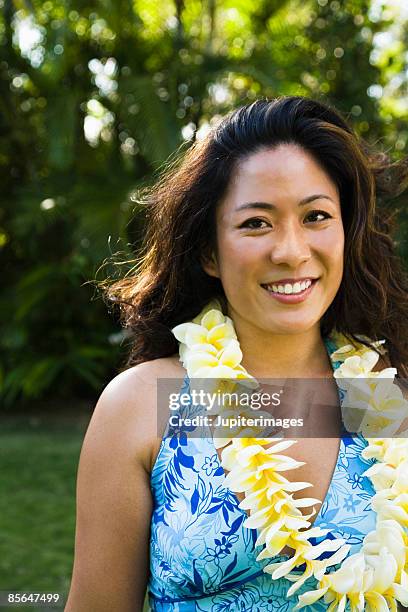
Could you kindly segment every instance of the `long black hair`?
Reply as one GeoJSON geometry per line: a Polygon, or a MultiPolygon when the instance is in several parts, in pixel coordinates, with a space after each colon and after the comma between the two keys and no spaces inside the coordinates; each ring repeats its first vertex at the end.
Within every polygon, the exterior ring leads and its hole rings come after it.
{"type": "Polygon", "coordinates": [[[354,132],[337,111],[325,104],[308,98],[290,96],[270,100],[262,99],[231,112],[204,139],[193,144],[176,167],[170,166],[144,196],[148,225],[143,250],[135,265],[125,277],[107,285],[107,297],[119,304],[122,322],[131,332],[131,345],[126,367],[159,357],[168,356],[177,351],[177,343],[170,330],[173,326],[196,316],[211,298],[218,297],[225,305],[225,295],[220,281],[205,274],[201,264],[202,258],[215,248],[215,210],[225,194],[237,161],[262,148],[271,148],[283,143],[296,144],[312,155],[338,187],[345,233],[345,270],[340,289],[321,321],[322,336],[328,335],[335,328],[352,339],[357,335],[386,340],[391,361],[400,371],[401,375],[408,376],[408,279],[395,252],[389,224],[384,210],[378,211],[378,196],[394,197],[408,172],[407,160],[393,165],[385,154],[372,151],[354,132]]]}

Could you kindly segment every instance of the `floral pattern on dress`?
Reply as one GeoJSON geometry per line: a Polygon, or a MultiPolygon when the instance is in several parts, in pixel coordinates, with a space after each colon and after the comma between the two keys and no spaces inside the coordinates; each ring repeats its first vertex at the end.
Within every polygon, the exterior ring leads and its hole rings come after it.
{"type": "MultiPolygon", "coordinates": [[[[256,547],[257,531],[242,526],[247,514],[238,507],[239,502],[235,494],[224,485],[225,474],[218,457],[210,432],[205,430],[201,438],[190,438],[187,431],[175,430],[169,427],[164,436],[151,476],[151,486],[154,503],[151,527],[149,593],[150,608],[155,612],[225,612],[229,611],[288,612],[295,606],[299,594],[315,587],[316,581],[310,578],[292,598],[287,598],[286,593],[291,584],[287,579],[273,580],[262,570],[271,560],[255,561],[263,546],[256,547]]],[[[375,515],[370,506],[370,500],[374,493],[370,480],[362,474],[373,462],[362,459],[361,452],[367,443],[362,437],[345,437],[341,439],[337,461],[329,488],[314,524],[330,531],[329,538],[343,537],[351,546],[350,555],[360,549],[364,536],[375,527],[375,515]]],[[[319,602],[312,607],[314,612],[327,610],[326,604],[319,602]]],[[[189,380],[186,375],[181,393],[189,393],[189,380]]],[[[192,416],[196,408],[186,406],[186,416],[192,416]]],[[[327,346],[330,352],[336,349],[332,346],[327,346]]],[[[288,558],[281,555],[274,560],[288,558]]]]}

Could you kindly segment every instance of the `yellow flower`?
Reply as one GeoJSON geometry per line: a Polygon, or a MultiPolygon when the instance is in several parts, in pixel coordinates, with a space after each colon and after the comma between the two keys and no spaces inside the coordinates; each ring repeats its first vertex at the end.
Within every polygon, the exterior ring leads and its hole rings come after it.
{"type": "Polygon", "coordinates": [[[374,435],[393,436],[400,428],[407,414],[408,403],[404,398],[400,388],[394,382],[395,368],[387,368],[379,372],[372,372],[372,368],[376,365],[379,357],[375,352],[368,349],[363,353],[346,358],[343,363],[334,374],[340,387],[348,393],[342,403],[342,417],[347,430],[353,432],[362,432],[364,436],[369,437],[374,435]]]}
{"type": "MultiPolygon", "coordinates": [[[[316,498],[294,498],[295,493],[311,486],[308,482],[291,482],[282,474],[303,464],[282,453],[295,443],[289,440],[252,437],[257,429],[237,427],[234,433],[245,437],[214,439],[217,448],[232,442],[222,452],[222,465],[228,472],[225,484],[233,491],[246,493],[239,507],[250,512],[243,526],[260,529],[256,544],[265,546],[256,559],[272,559],[286,547],[293,549],[293,555],[285,561],[268,563],[263,569],[274,579],[285,577],[293,583],[288,590],[288,596],[294,594],[308,578],[314,576],[318,587],[300,595],[296,609],[312,605],[323,597],[329,612],[344,612],[347,605],[350,612],[361,612],[366,609],[372,612],[397,612],[396,601],[408,607],[408,486],[408,440],[387,438],[374,439],[369,436],[381,429],[389,435],[398,430],[408,404],[394,380],[396,368],[386,368],[379,372],[372,371],[379,359],[379,353],[359,343],[351,344],[342,334],[334,333],[332,338],[339,347],[331,356],[333,360],[343,362],[334,374],[338,386],[348,393],[342,401],[343,416],[346,424],[368,436],[368,445],[362,452],[363,458],[377,460],[364,474],[372,480],[376,492],[370,504],[377,515],[376,528],[365,537],[360,552],[348,557],[350,547],[341,540],[325,540],[313,546],[309,539],[324,537],[328,532],[312,526],[309,519],[316,513],[314,505],[321,503],[316,498]],[[339,569],[328,574],[326,569],[339,564],[339,569]],[[299,574],[291,571],[301,566],[305,569],[299,574]],[[310,508],[309,514],[303,515],[301,508],[310,508]],[[321,560],[321,555],[326,552],[334,553],[321,560]]],[[[190,378],[197,378],[204,382],[217,378],[216,388],[230,391],[240,382],[256,388],[258,382],[241,366],[242,354],[231,319],[223,315],[218,302],[211,302],[192,322],[177,326],[173,331],[180,343],[180,355],[190,378]]],[[[230,406],[221,413],[230,420],[240,414],[238,406],[230,406]]],[[[382,353],[383,340],[369,343],[382,353]]],[[[360,341],[369,339],[358,337],[360,341]]]]}
{"type": "Polygon", "coordinates": [[[334,373],[334,377],[338,379],[342,378],[349,379],[355,378],[382,377],[394,378],[397,372],[395,368],[386,368],[379,372],[372,372],[372,370],[378,362],[379,354],[369,349],[358,355],[354,355],[346,358],[342,364],[334,373]]]}
{"type": "Polygon", "coordinates": [[[366,588],[366,583],[369,578],[366,571],[366,567],[363,553],[358,553],[347,558],[339,569],[333,573],[323,577],[319,584],[320,588],[309,591],[299,596],[299,603],[295,606],[295,610],[300,609],[307,605],[312,605],[324,596],[327,603],[332,603],[328,609],[344,611],[348,599],[358,603],[356,605],[361,605],[361,595],[366,588]]]}
{"type": "Polygon", "coordinates": [[[408,454],[408,441],[407,437],[403,437],[397,438],[386,439],[382,441],[383,443],[384,452],[383,461],[388,464],[396,467],[402,463],[407,460],[408,454]]]}
{"type": "Polygon", "coordinates": [[[379,520],[375,531],[368,534],[364,539],[362,550],[365,556],[366,563],[376,571],[373,577],[373,583],[376,584],[376,591],[383,593],[393,583],[396,576],[404,569],[406,553],[403,528],[396,521],[390,520],[379,520]],[[387,551],[393,558],[385,560],[384,551],[387,551]],[[380,589],[379,582],[381,581],[388,586],[380,589]],[[382,566],[383,561],[387,562],[382,566]]]}
{"type": "Polygon", "coordinates": [[[241,365],[242,354],[231,319],[215,308],[207,308],[195,318],[193,322],[180,324],[171,330],[181,344],[180,357],[186,367],[189,378],[236,379],[247,379],[255,381],[241,365]]]}

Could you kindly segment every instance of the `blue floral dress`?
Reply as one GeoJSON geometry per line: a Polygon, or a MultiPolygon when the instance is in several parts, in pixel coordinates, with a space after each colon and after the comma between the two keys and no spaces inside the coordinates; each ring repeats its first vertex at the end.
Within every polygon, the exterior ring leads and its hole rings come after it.
{"type": "MultiPolygon", "coordinates": [[[[168,428],[163,438],[151,476],[151,485],[154,503],[151,525],[149,595],[150,608],[156,612],[196,612],[200,611],[223,612],[288,612],[296,605],[299,594],[316,587],[316,580],[312,577],[290,599],[285,595],[292,583],[285,578],[274,580],[262,570],[271,560],[255,561],[263,546],[255,546],[257,530],[243,527],[247,512],[238,508],[239,500],[225,485],[225,473],[220,464],[212,437],[191,438],[184,432],[173,432],[168,428]]],[[[329,489],[313,525],[330,530],[327,537],[336,538],[341,537],[352,546],[349,555],[358,551],[365,535],[375,528],[375,515],[370,506],[370,500],[374,493],[370,480],[361,474],[373,463],[362,459],[361,452],[367,443],[362,437],[342,437],[338,455],[329,489]]],[[[308,608],[316,612],[326,610],[328,605],[321,601],[308,608]]],[[[181,392],[189,392],[189,381],[186,375],[181,392]]],[[[333,352],[337,348],[326,339],[327,352],[333,352]]],[[[281,555],[276,561],[288,558],[281,555]]],[[[334,369],[341,364],[333,363],[334,369]]]]}

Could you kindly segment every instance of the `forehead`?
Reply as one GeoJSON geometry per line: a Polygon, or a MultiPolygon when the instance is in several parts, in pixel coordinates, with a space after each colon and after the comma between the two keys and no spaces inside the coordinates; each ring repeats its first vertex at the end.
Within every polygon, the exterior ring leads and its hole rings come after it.
{"type": "Polygon", "coordinates": [[[279,204],[279,200],[298,202],[305,197],[318,193],[324,193],[338,201],[338,188],[319,163],[315,160],[313,156],[300,147],[294,144],[283,144],[273,148],[265,148],[249,155],[238,162],[229,185],[226,195],[221,205],[224,209],[237,206],[244,201],[261,201],[279,204]]]}

